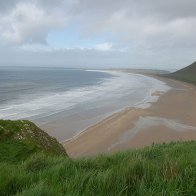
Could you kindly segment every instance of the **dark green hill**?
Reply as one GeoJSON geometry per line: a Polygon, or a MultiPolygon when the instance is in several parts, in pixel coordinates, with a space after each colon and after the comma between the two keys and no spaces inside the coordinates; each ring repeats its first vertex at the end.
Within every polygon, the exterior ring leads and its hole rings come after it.
{"type": "Polygon", "coordinates": [[[195,73],[196,75],[196,62],[195,62],[190,65],[182,69],[175,72],[175,74],[188,73],[195,73]]]}
{"type": "Polygon", "coordinates": [[[168,75],[167,75],[168,77],[180,80],[191,83],[196,84],[196,62],[195,62],[190,65],[182,69],[168,75]]]}
{"type": "Polygon", "coordinates": [[[66,154],[66,153],[63,147],[58,142],[55,138],[53,138],[43,131],[30,121],[24,120],[13,121],[9,120],[0,120],[0,161],[9,161],[14,162],[26,159],[26,158],[32,154],[38,152],[42,152],[40,151],[50,154],[56,154],[54,155],[66,154]]]}

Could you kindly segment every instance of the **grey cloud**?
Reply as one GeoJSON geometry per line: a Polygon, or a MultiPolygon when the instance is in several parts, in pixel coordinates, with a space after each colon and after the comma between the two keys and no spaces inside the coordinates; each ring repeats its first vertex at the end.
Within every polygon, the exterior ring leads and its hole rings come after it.
{"type": "Polygon", "coordinates": [[[90,37],[97,36],[101,33],[108,32],[110,35],[110,41],[114,42],[123,41],[129,44],[140,45],[151,47],[160,47],[167,43],[169,47],[180,46],[191,47],[195,46],[195,41],[192,40],[196,32],[196,0],[167,0],[163,1],[151,0],[100,0],[98,1],[86,0],[31,0],[27,1],[23,0],[9,0],[0,2],[0,7],[4,8],[5,7],[10,9],[7,12],[1,13],[0,26],[0,37],[5,38],[9,33],[11,37],[16,37],[15,40],[10,40],[16,43],[33,42],[45,43],[44,42],[50,30],[64,26],[69,22],[75,21],[81,28],[80,34],[85,37],[90,37]],[[19,6],[23,7],[26,5],[25,9],[21,10],[19,6]],[[8,18],[2,23],[2,18],[8,18]],[[28,14],[28,7],[32,13],[28,14]],[[31,15],[38,16],[32,19],[31,15]],[[39,20],[39,26],[35,21],[39,20]],[[173,46],[170,46],[172,40],[173,46]]]}
{"type": "Polygon", "coordinates": [[[196,47],[195,34],[196,36],[196,1],[192,0],[172,0],[174,1],[167,0],[163,1],[151,0],[147,1],[143,0],[121,0],[123,1],[115,0],[108,0],[106,1],[102,0],[94,2],[89,0],[81,0],[77,6],[75,14],[77,15],[82,24],[86,27],[84,29],[83,27],[84,35],[88,36],[92,34],[96,35],[105,32],[110,32],[112,39],[123,41],[132,45],[143,45],[143,47],[159,48],[164,46],[169,48],[182,47],[196,47]]]}
{"type": "Polygon", "coordinates": [[[21,1],[22,0],[3,0],[1,1],[0,2],[0,14],[2,14],[4,12],[9,11],[9,9],[12,9],[17,3],[21,1]]]}
{"type": "Polygon", "coordinates": [[[3,47],[5,48],[0,48],[0,65],[3,66],[46,66],[59,67],[86,68],[112,68],[110,67],[119,68],[123,67],[142,68],[147,68],[160,69],[173,70],[181,68],[184,66],[189,64],[196,60],[194,50],[185,50],[181,49],[177,50],[165,50],[159,51],[145,50],[142,48],[139,50],[133,50],[131,49],[123,52],[115,51],[100,51],[92,49],[67,49],[44,51],[30,51],[20,50],[17,48],[3,47]]]}
{"type": "Polygon", "coordinates": [[[144,8],[143,10],[147,12],[148,12],[149,15],[155,13],[157,15],[167,19],[184,18],[195,17],[196,15],[195,8],[196,10],[196,2],[193,0],[167,0],[161,1],[152,0],[148,1],[142,1],[143,6],[144,8]]]}
{"type": "MultiPolygon", "coordinates": [[[[14,8],[18,3],[31,3],[42,6],[42,7],[53,8],[59,7],[59,5],[61,5],[66,1],[64,0],[1,0],[0,3],[0,11],[3,12],[9,11],[9,10],[14,8]]],[[[66,0],[69,1],[71,0],[66,0]]]]}
{"type": "Polygon", "coordinates": [[[166,18],[187,17],[191,17],[196,16],[196,12],[195,11],[196,7],[196,3],[195,0],[166,0],[162,1],[152,0],[145,1],[147,0],[120,0],[122,1],[116,0],[101,0],[97,1],[87,0],[80,0],[77,5],[78,6],[74,9],[79,13],[87,12],[94,12],[96,16],[98,14],[102,15],[107,13],[109,15],[117,11],[126,9],[130,15],[140,15],[144,16],[147,15],[161,16],[166,18]]]}
{"type": "MultiPolygon", "coordinates": [[[[63,66],[92,66],[125,66],[141,66],[155,67],[158,65],[161,67],[172,65],[176,65],[181,66],[190,63],[195,60],[196,42],[196,0],[166,0],[162,1],[154,0],[84,0],[9,0],[4,0],[0,2],[0,45],[11,45],[4,51],[0,48],[0,65],[5,64],[11,64],[52,65],[57,64],[63,66]],[[77,24],[80,36],[84,38],[93,38],[105,33],[109,34],[104,42],[109,43],[115,46],[122,46],[128,49],[124,52],[116,51],[100,51],[91,49],[77,50],[79,49],[67,50],[39,51],[35,52],[29,51],[19,50],[20,46],[28,43],[32,45],[36,43],[46,44],[46,38],[51,30],[64,28],[68,22],[77,24]],[[16,46],[15,50],[10,47],[16,46]],[[12,56],[14,60],[8,57],[12,56]]],[[[102,42],[99,46],[103,46],[102,42]]]]}
{"type": "Polygon", "coordinates": [[[54,9],[56,8],[50,10],[43,7],[36,3],[37,0],[31,1],[17,1],[15,5],[11,8],[7,12],[1,13],[0,22],[0,41],[5,44],[22,44],[26,42],[32,42],[32,43],[36,42],[45,43],[47,36],[49,31],[54,29],[63,27],[66,25],[68,16],[60,9],[54,9]]]}
{"type": "Polygon", "coordinates": [[[60,66],[71,67],[79,67],[83,68],[88,67],[96,68],[97,67],[105,67],[118,66],[122,58],[126,56],[126,54],[122,53],[117,52],[119,51],[109,51],[107,52],[103,51],[99,51],[92,49],[67,49],[57,50],[33,52],[31,51],[18,50],[18,48],[0,48],[0,65],[3,66],[13,65],[18,66],[51,66],[56,67],[60,66]]]}

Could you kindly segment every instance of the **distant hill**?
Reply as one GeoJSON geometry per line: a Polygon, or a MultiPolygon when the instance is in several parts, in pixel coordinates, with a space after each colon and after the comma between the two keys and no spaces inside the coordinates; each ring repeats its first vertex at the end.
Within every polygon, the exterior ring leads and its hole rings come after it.
{"type": "Polygon", "coordinates": [[[166,75],[167,76],[171,78],[177,79],[180,80],[191,83],[196,84],[196,62],[192,63],[192,64],[188,66],[173,73],[166,75]]]}
{"type": "Polygon", "coordinates": [[[29,121],[25,120],[19,120],[15,121],[7,120],[0,120],[0,161],[16,162],[21,160],[25,160],[28,157],[34,153],[41,152],[43,152],[47,154],[62,155],[66,155],[66,153],[64,149],[58,141],[54,138],[50,136],[39,128],[33,123],[29,121]]]}

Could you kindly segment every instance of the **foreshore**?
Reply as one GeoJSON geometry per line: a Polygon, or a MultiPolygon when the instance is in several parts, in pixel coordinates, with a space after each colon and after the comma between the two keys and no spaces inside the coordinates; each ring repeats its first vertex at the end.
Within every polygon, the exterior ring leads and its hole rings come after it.
{"type": "Polygon", "coordinates": [[[96,124],[88,128],[80,134],[70,140],[64,141],[62,143],[70,157],[76,158],[79,157],[96,155],[102,153],[107,153],[134,148],[139,148],[150,145],[153,143],[158,143],[174,141],[196,140],[196,89],[193,85],[178,81],[160,77],[156,78],[163,81],[173,88],[164,94],[158,91],[152,92],[152,96],[160,96],[157,102],[153,103],[148,109],[128,108],[111,116],[96,124]]]}

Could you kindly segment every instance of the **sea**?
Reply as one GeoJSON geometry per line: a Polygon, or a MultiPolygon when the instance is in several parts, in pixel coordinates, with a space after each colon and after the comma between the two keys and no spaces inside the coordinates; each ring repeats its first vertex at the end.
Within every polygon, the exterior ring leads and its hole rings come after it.
{"type": "Polygon", "coordinates": [[[22,119],[27,119],[32,121],[51,135],[55,137],[60,141],[69,139],[80,133],[88,127],[121,110],[128,107],[146,108],[150,106],[152,102],[157,101],[158,97],[151,94],[156,91],[167,92],[170,88],[167,84],[157,79],[148,76],[111,70],[98,70],[78,69],[56,68],[20,67],[0,67],[0,119],[9,119],[13,120],[22,119]]]}

